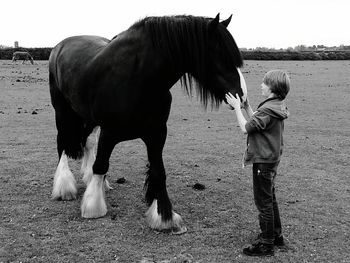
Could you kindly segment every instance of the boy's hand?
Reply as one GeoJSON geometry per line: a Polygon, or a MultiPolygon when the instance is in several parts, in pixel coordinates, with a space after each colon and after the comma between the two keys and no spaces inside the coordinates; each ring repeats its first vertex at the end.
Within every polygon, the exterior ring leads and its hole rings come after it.
{"type": "Polygon", "coordinates": [[[237,93],[236,96],[238,97],[233,96],[230,92],[226,94],[225,97],[227,101],[227,102],[232,108],[236,109],[241,107],[241,101],[237,93]]]}

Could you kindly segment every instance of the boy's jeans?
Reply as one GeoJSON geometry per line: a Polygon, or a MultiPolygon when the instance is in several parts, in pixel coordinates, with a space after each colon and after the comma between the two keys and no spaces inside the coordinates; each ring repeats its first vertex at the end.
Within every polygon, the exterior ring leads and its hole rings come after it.
{"type": "Polygon", "coordinates": [[[259,212],[259,223],[261,231],[260,237],[260,241],[263,243],[273,245],[275,237],[279,237],[281,234],[281,224],[278,206],[275,195],[275,186],[274,182],[279,162],[275,163],[253,163],[253,181],[254,197],[255,203],[259,212]]]}

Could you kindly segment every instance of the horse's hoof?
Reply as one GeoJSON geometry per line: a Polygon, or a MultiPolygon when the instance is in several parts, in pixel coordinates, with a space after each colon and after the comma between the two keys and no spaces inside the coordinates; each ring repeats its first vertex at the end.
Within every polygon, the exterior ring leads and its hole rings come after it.
{"type": "Polygon", "coordinates": [[[83,218],[97,218],[105,216],[107,213],[107,207],[104,194],[103,180],[103,176],[99,175],[93,175],[91,180],[84,194],[81,207],[81,214],[83,218]]]}
{"type": "Polygon", "coordinates": [[[107,207],[105,203],[106,202],[103,202],[98,204],[93,201],[89,200],[83,200],[83,203],[81,207],[81,216],[88,219],[104,217],[107,213],[107,207]]]}
{"type": "Polygon", "coordinates": [[[171,234],[176,235],[181,235],[187,232],[187,228],[184,226],[183,226],[176,228],[172,229],[172,230],[171,234]]]}
{"type": "Polygon", "coordinates": [[[155,199],[150,207],[146,213],[146,219],[149,226],[156,231],[160,232],[176,234],[177,235],[183,234],[183,233],[187,232],[187,228],[183,226],[182,225],[182,219],[180,215],[174,212],[172,212],[172,216],[171,220],[169,220],[163,221],[161,216],[158,212],[158,203],[156,199],[155,199]]]}
{"type": "Polygon", "coordinates": [[[64,152],[63,152],[55,173],[54,180],[52,195],[51,195],[53,200],[71,200],[76,199],[77,191],[76,182],[73,174],[69,168],[68,164],[68,160],[67,157],[64,152]]]}
{"type": "Polygon", "coordinates": [[[57,194],[53,193],[52,195],[52,199],[56,201],[69,201],[74,200],[76,199],[77,191],[75,190],[76,191],[69,192],[62,194],[57,194]]]}

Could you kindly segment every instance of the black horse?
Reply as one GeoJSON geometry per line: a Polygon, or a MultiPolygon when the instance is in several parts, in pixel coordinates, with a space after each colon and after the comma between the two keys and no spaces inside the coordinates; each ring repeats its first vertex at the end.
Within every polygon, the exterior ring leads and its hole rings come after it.
{"type": "Polygon", "coordinates": [[[206,107],[210,102],[213,107],[218,107],[224,99],[226,93],[238,94],[244,101],[246,97],[246,88],[244,79],[239,68],[243,63],[241,54],[232,36],[226,28],[232,17],[220,22],[219,15],[214,18],[188,16],[148,17],[137,22],[128,29],[110,40],[96,36],[76,36],[65,39],[52,50],[49,61],[49,78],[51,99],[55,112],[57,131],[57,145],[59,160],[55,176],[52,195],[54,199],[70,200],[75,198],[77,193],[75,180],[69,168],[67,156],[75,159],[83,158],[82,166],[83,178],[87,186],[83,199],[81,208],[82,218],[96,218],[104,216],[107,212],[104,191],[110,156],[116,144],[123,141],[141,138],[147,146],[149,165],[145,186],[145,197],[149,208],[146,214],[147,221],[152,228],[160,230],[168,229],[179,232],[185,231],[181,217],[173,211],[166,187],[166,176],[162,156],[167,133],[167,122],[172,100],[170,89],[179,79],[189,95],[195,87],[202,102],[206,107]]]}

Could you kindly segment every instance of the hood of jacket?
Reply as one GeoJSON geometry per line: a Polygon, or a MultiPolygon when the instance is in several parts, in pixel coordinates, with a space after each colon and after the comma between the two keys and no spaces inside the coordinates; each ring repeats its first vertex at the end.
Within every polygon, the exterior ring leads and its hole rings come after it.
{"type": "Polygon", "coordinates": [[[282,119],[282,120],[288,118],[289,114],[289,112],[284,100],[281,100],[277,98],[269,98],[264,101],[258,106],[257,111],[263,112],[275,118],[282,119]]]}

